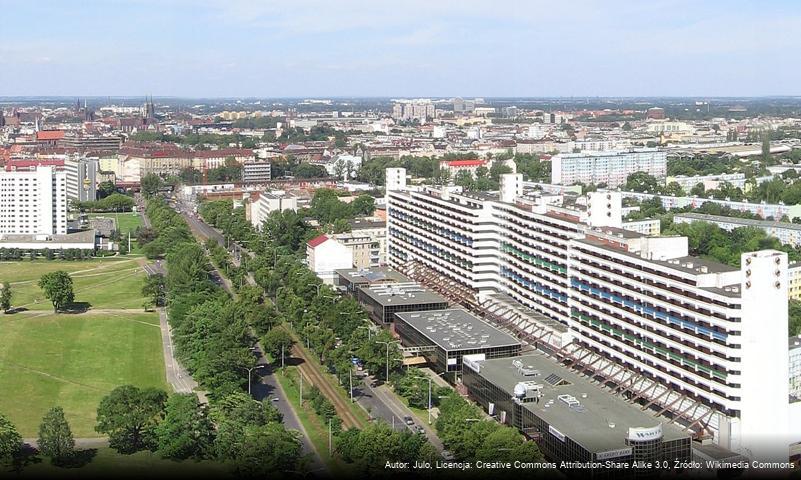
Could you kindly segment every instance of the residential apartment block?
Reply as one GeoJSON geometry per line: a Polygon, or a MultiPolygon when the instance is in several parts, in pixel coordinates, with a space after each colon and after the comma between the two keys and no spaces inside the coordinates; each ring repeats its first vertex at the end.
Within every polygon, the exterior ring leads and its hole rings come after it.
{"type": "MultiPolygon", "coordinates": [[[[622,229],[621,193],[600,191],[589,194],[586,212],[571,213],[567,208],[549,203],[539,196],[525,194],[518,174],[502,175],[500,193],[462,193],[458,187],[407,187],[400,182],[387,189],[388,262],[395,269],[416,263],[472,291],[481,304],[500,295],[568,328],[573,342],[553,347],[562,355],[576,352],[570,359],[625,390],[659,413],[670,412],[699,438],[711,438],[724,447],[757,458],[787,458],[789,450],[788,353],[786,346],[788,270],[786,253],[775,251],[745,253],[739,269],[689,256],[686,237],[652,237],[622,229]],[[642,381],[649,386],[635,391],[635,384],[642,381]],[[620,371],[632,372],[623,378],[620,371]]],[[[548,331],[548,323],[531,320],[527,333],[532,344],[543,342],[539,332],[548,331]]]]}
{"type": "Polygon", "coordinates": [[[681,197],[661,195],[655,195],[651,193],[632,192],[622,191],[623,198],[633,198],[639,201],[648,200],[657,197],[660,201],[663,207],[668,210],[682,208],[689,206],[696,209],[706,203],[713,203],[739,211],[749,212],[758,215],[763,218],[781,219],[786,214],[790,220],[801,217],[801,205],[785,205],[781,203],[777,204],[743,202],[697,197],[681,197]]]}
{"type": "Polygon", "coordinates": [[[691,213],[674,214],[674,222],[679,223],[684,223],[705,222],[714,224],[718,226],[723,230],[730,231],[736,228],[749,227],[757,228],[763,231],[770,236],[776,237],[783,244],[790,245],[796,247],[801,246],[801,225],[792,223],[771,221],[757,220],[711,215],[691,213]]]}
{"type": "Polygon", "coordinates": [[[266,221],[272,212],[288,210],[297,211],[297,198],[293,196],[289,196],[276,192],[256,192],[251,195],[249,206],[249,219],[254,228],[261,230],[264,222],[266,221]]]}
{"type": "Polygon", "coordinates": [[[50,235],[67,233],[67,174],[52,167],[38,167],[33,171],[0,171],[0,235],[8,234],[25,235],[50,235]]]}
{"type": "Polygon", "coordinates": [[[625,152],[592,152],[559,154],[551,158],[551,175],[552,183],[570,185],[577,183],[590,184],[597,184],[604,183],[610,188],[614,188],[624,184],[630,174],[641,171],[658,178],[666,177],[667,163],[666,152],[655,149],[642,149],[625,152]]]}

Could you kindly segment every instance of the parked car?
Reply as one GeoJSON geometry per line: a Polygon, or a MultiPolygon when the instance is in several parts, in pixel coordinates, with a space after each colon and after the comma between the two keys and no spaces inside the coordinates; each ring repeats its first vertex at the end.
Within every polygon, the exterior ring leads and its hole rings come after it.
{"type": "Polygon", "coordinates": [[[422,434],[426,434],[426,431],[423,426],[419,425],[418,424],[415,428],[417,432],[418,433],[422,434]]]}
{"type": "Polygon", "coordinates": [[[412,417],[407,415],[403,417],[404,422],[408,425],[414,425],[414,421],[413,421],[412,417]]]}

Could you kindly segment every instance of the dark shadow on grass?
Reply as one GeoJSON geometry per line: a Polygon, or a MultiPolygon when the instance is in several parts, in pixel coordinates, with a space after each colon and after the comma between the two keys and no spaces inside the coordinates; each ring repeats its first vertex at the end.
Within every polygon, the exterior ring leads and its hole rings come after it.
{"type": "Polygon", "coordinates": [[[88,302],[73,302],[65,307],[65,308],[61,310],[61,313],[73,314],[77,314],[84,313],[89,310],[93,306],[88,302]]]}
{"type": "Polygon", "coordinates": [[[26,307],[14,307],[5,312],[7,314],[13,314],[22,312],[30,310],[26,307]]]}
{"type": "MultiPolygon", "coordinates": [[[[42,462],[42,460],[38,455],[38,450],[25,443],[18,453],[14,456],[10,465],[8,471],[20,474],[27,466],[37,464],[42,462]]],[[[4,472],[2,464],[0,465],[0,472],[4,472]]]]}
{"type": "Polygon", "coordinates": [[[97,449],[85,449],[76,451],[69,457],[53,464],[59,467],[66,468],[80,468],[85,466],[93,460],[97,453],[97,449]]]}

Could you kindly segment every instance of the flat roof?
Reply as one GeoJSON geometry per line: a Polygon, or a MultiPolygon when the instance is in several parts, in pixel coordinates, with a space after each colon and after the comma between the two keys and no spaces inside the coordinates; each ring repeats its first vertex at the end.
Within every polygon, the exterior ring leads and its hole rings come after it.
{"type": "Polygon", "coordinates": [[[746,226],[753,226],[761,228],[778,228],[792,230],[801,231],[801,225],[785,222],[739,218],[695,213],[684,213],[680,214],[675,214],[674,217],[691,219],[714,223],[728,223],[746,226]]]}
{"type": "Polygon", "coordinates": [[[362,293],[384,307],[396,305],[412,305],[438,303],[448,303],[447,299],[423,287],[419,284],[414,282],[400,282],[396,283],[369,286],[361,289],[362,293]]]}
{"type": "Polygon", "coordinates": [[[663,440],[668,441],[691,437],[679,428],[642,410],[640,406],[630,404],[620,397],[610,393],[542,354],[533,354],[522,356],[473,362],[479,365],[479,374],[512,396],[516,385],[521,382],[533,382],[542,386],[539,403],[533,402],[523,403],[524,407],[587,450],[593,453],[625,448],[629,428],[650,428],[662,425],[663,440]],[[570,406],[557,397],[564,394],[573,396],[581,404],[578,408],[570,406]],[[524,371],[538,373],[535,375],[523,375],[524,371]]]}
{"type": "Polygon", "coordinates": [[[350,283],[372,283],[377,282],[388,283],[388,281],[402,283],[409,283],[413,281],[401,273],[388,267],[373,267],[365,269],[350,268],[348,269],[338,269],[334,271],[350,283]]]}
{"type": "Polygon", "coordinates": [[[0,234],[0,243],[4,242],[11,243],[32,243],[45,245],[51,243],[89,243],[95,241],[96,233],[94,229],[78,232],[66,234],[0,234]]]}
{"type": "Polygon", "coordinates": [[[449,351],[510,346],[521,344],[516,338],[487,323],[463,309],[448,309],[428,311],[395,313],[399,318],[444,350],[449,351]]]}

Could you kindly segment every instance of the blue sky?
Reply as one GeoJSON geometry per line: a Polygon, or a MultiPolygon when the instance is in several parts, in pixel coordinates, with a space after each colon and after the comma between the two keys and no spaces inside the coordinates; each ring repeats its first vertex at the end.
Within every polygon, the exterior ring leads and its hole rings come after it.
{"type": "Polygon", "coordinates": [[[516,0],[77,0],[0,1],[0,95],[105,95],[310,97],[335,96],[713,96],[801,95],[801,1],[681,0],[516,0]]]}

